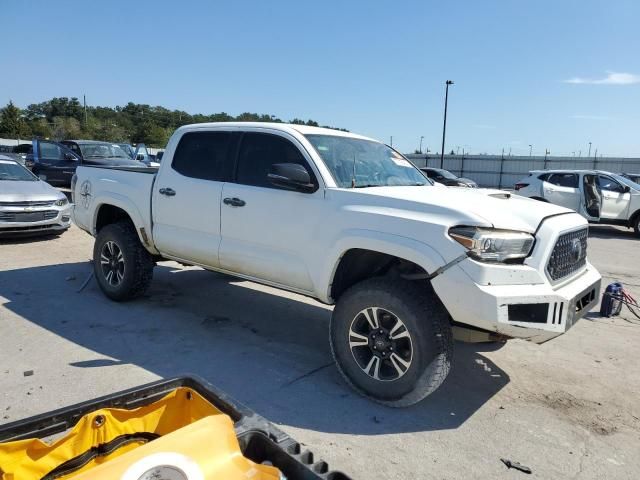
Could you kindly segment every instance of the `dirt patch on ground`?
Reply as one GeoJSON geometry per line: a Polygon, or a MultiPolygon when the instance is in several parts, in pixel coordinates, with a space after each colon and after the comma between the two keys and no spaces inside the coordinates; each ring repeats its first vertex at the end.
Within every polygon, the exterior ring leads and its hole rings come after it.
{"type": "Polygon", "coordinates": [[[615,406],[605,406],[600,402],[579,398],[565,391],[556,390],[550,393],[543,393],[535,394],[534,399],[542,405],[552,410],[557,414],[586,429],[598,435],[604,436],[613,434],[620,428],[626,426],[640,431],[640,421],[631,415],[622,412],[615,406]]]}

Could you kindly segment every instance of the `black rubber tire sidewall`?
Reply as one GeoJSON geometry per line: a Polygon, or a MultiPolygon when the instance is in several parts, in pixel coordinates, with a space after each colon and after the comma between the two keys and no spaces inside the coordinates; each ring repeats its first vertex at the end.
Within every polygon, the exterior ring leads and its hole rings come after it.
{"type": "Polygon", "coordinates": [[[126,301],[142,295],[146,290],[151,281],[154,264],[152,257],[141,244],[133,226],[128,222],[119,222],[102,227],[95,240],[93,255],[94,273],[99,286],[105,295],[114,301],[126,301]],[[107,241],[113,241],[120,249],[123,255],[125,267],[124,277],[120,285],[114,287],[107,282],[100,263],[101,250],[107,241]]]}
{"type": "Polygon", "coordinates": [[[396,278],[379,277],[363,281],[350,288],[339,300],[334,310],[330,327],[331,347],[340,372],[351,386],[365,396],[383,404],[394,407],[404,407],[418,402],[437,389],[448,374],[452,357],[452,340],[448,313],[429,284],[408,281],[396,278]],[[357,313],[365,308],[374,306],[389,310],[402,319],[411,335],[413,348],[413,360],[409,369],[400,379],[384,382],[373,379],[363,372],[354,359],[348,344],[348,333],[351,322],[357,313]]]}

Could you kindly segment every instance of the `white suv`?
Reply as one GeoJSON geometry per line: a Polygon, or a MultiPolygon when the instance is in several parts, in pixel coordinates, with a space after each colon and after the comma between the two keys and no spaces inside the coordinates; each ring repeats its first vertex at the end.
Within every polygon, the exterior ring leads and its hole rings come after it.
{"type": "Polygon", "coordinates": [[[531,171],[527,177],[516,183],[515,190],[519,195],[566,207],[578,212],[591,222],[625,226],[634,229],[636,234],[640,237],[640,185],[620,175],[604,171],[592,170],[548,170],[546,171],[531,171]]]}

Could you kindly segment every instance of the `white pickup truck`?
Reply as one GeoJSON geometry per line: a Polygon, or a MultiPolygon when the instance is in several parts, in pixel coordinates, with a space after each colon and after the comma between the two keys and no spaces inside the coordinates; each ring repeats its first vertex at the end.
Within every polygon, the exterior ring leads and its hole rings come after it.
{"type": "Polygon", "coordinates": [[[116,301],[128,300],[143,293],[151,281],[155,262],[166,259],[225,273],[310,296],[335,307],[330,324],[330,341],[336,362],[345,379],[359,392],[386,405],[399,407],[416,403],[437,389],[450,370],[454,334],[465,339],[520,337],[540,343],[565,332],[599,300],[601,276],[586,258],[588,221],[568,209],[496,191],[436,187],[400,153],[381,143],[352,133],[297,125],[256,123],[213,123],[181,127],[171,136],[160,169],[116,167],[79,167],[72,184],[75,224],[96,237],[93,256],[96,279],[105,294],[116,301]]]}

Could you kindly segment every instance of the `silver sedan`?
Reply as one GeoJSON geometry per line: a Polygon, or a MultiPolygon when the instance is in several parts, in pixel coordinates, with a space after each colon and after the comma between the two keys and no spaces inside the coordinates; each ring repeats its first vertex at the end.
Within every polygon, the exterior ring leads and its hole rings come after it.
{"type": "Polygon", "coordinates": [[[4,155],[0,155],[0,236],[9,236],[31,234],[51,234],[62,233],[70,227],[70,205],[65,195],[37,177],[16,161],[4,155]]]}

